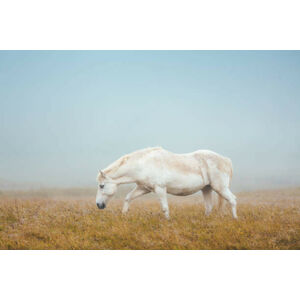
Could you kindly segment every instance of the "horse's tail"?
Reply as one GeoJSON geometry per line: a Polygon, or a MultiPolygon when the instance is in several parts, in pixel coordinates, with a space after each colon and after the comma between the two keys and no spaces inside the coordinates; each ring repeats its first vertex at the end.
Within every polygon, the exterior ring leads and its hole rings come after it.
{"type": "MultiPolygon", "coordinates": [[[[229,180],[228,187],[230,187],[232,179],[233,173],[233,167],[231,159],[227,158],[226,159],[227,171],[229,176],[229,180]]],[[[226,202],[224,198],[219,194],[218,195],[218,209],[220,210],[224,210],[226,202]]]]}
{"type": "Polygon", "coordinates": [[[232,180],[233,174],[233,167],[232,162],[230,159],[231,168],[230,177],[230,181],[229,185],[230,185],[232,180]]]}

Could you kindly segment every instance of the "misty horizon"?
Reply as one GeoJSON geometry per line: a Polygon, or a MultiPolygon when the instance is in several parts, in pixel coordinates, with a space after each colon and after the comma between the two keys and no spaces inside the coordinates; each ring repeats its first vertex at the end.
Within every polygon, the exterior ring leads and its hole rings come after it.
{"type": "Polygon", "coordinates": [[[1,139],[0,156],[0,188],[79,187],[96,187],[96,176],[99,169],[103,169],[122,155],[147,147],[160,146],[175,153],[186,153],[201,149],[209,149],[231,158],[234,170],[233,181],[233,190],[248,190],[295,186],[300,185],[300,83],[300,51],[0,51],[0,110],[1,122],[0,135],[1,139]]]}

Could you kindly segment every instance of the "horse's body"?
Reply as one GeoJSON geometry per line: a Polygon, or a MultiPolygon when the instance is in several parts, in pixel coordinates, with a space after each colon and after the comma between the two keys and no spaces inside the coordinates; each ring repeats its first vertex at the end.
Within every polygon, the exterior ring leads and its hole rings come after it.
{"type": "Polygon", "coordinates": [[[222,197],[231,204],[233,217],[236,218],[236,198],[229,189],[232,173],[232,165],[231,160],[211,151],[205,150],[201,150],[186,154],[175,154],[158,147],[154,147],[137,151],[122,157],[102,171],[99,172],[98,176],[99,186],[96,201],[98,208],[105,208],[107,201],[116,191],[118,185],[128,183],[136,183],[137,186],[126,196],[123,209],[123,213],[127,212],[129,208],[129,203],[132,199],[147,193],[152,192],[156,193],[161,201],[161,205],[166,217],[169,218],[169,211],[167,197],[167,193],[180,196],[190,195],[202,190],[205,202],[206,210],[206,214],[209,214],[212,208],[212,204],[211,195],[213,190],[218,193],[221,202],[222,197]]]}

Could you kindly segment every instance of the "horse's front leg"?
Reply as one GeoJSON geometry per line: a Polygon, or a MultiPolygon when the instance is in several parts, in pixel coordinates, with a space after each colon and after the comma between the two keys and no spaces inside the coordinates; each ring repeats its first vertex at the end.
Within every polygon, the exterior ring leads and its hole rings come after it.
{"type": "Polygon", "coordinates": [[[122,213],[125,214],[128,212],[129,208],[129,204],[131,200],[145,194],[149,193],[150,191],[139,186],[136,186],[132,191],[128,193],[124,201],[123,210],[122,208],[122,213]]]}
{"type": "Polygon", "coordinates": [[[162,209],[163,212],[167,220],[168,218],[169,220],[169,208],[168,204],[166,188],[161,187],[159,186],[155,186],[154,190],[155,192],[158,196],[159,197],[162,209]]]}

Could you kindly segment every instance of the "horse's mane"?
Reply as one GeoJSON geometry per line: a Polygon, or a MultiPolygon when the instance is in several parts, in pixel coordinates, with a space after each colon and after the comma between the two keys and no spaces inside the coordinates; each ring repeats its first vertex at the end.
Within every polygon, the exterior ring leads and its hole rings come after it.
{"type": "Polygon", "coordinates": [[[150,152],[162,149],[161,147],[154,147],[150,148],[147,148],[140,150],[135,151],[129,154],[127,154],[123,156],[114,162],[109,165],[108,167],[103,170],[104,173],[110,175],[108,174],[114,172],[117,170],[123,165],[131,158],[141,157],[150,152]]]}
{"type": "Polygon", "coordinates": [[[109,165],[109,166],[102,171],[106,174],[108,174],[115,171],[121,167],[128,159],[128,155],[125,155],[123,156],[114,162],[109,165]]]}

